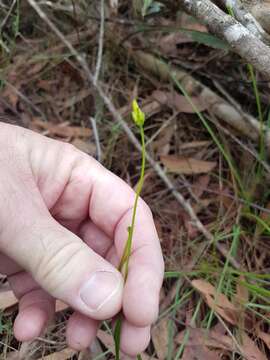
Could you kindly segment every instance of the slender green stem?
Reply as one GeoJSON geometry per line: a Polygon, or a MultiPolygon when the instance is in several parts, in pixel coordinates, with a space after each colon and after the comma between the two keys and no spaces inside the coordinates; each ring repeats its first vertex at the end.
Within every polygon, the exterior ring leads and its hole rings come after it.
{"type": "Polygon", "coordinates": [[[114,334],[115,350],[115,354],[116,360],[120,360],[120,339],[122,324],[122,318],[120,314],[116,321],[114,330],[114,334]]]}
{"type": "Polygon", "coordinates": [[[131,224],[128,229],[128,237],[122,257],[119,265],[119,269],[120,271],[124,271],[124,279],[126,280],[128,273],[128,267],[131,251],[133,234],[134,232],[137,209],[139,197],[142,190],[144,180],[145,170],[145,164],[146,160],[145,155],[145,145],[144,130],[143,126],[140,126],[141,143],[142,147],[142,156],[141,173],[136,192],[136,195],[134,204],[131,224]]]}
{"type": "MultiPolygon", "coordinates": [[[[144,181],[145,170],[146,156],[145,146],[144,127],[144,121],[145,117],[143,112],[140,110],[138,105],[135,100],[133,103],[133,118],[140,131],[142,151],[141,169],[140,173],[140,177],[136,191],[136,193],[132,215],[131,225],[128,228],[128,236],[118,269],[122,273],[124,277],[124,281],[126,282],[128,274],[128,270],[129,262],[130,257],[132,248],[132,243],[134,231],[138,204],[139,199],[142,189],[144,181]]],[[[121,313],[116,321],[114,333],[115,351],[115,356],[116,360],[120,360],[120,342],[122,323],[122,318],[121,313]]],[[[137,354],[137,360],[142,360],[141,356],[137,354]]]]}

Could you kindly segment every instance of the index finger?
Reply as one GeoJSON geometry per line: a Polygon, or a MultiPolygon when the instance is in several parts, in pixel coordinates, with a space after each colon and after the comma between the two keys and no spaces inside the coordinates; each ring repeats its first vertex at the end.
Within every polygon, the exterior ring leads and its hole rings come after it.
{"type": "MultiPolygon", "coordinates": [[[[123,309],[125,316],[130,323],[140,327],[144,327],[153,323],[156,319],[158,315],[159,303],[159,296],[164,274],[164,265],[159,241],[150,209],[145,204],[141,199],[138,206],[133,238],[133,243],[131,256],[129,262],[129,266],[128,275],[124,290],[123,309]]],[[[124,238],[127,237],[127,228],[130,224],[133,209],[130,209],[121,220],[118,224],[115,233],[115,239],[116,245],[121,244],[124,238]]]]}
{"type": "MultiPolygon", "coordinates": [[[[160,287],[161,288],[164,270],[164,264],[159,240],[153,219],[150,209],[142,199],[139,199],[132,242],[132,251],[129,263],[129,271],[127,281],[125,286],[123,302],[123,310],[126,317],[129,322],[137,326],[146,326],[151,324],[156,319],[158,312],[160,287]]],[[[120,260],[123,253],[128,234],[127,230],[131,223],[133,209],[135,197],[135,193],[126,183],[106,169],[99,166],[95,173],[89,207],[89,214],[92,221],[109,236],[114,239],[115,246],[117,254],[120,260]]]]}

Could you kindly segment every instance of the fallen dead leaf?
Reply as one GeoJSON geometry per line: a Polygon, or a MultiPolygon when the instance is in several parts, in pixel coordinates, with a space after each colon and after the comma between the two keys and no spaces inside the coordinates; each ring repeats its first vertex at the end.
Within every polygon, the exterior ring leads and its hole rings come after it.
{"type": "Polygon", "coordinates": [[[166,105],[173,108],[179,112],[186,113],[192,113],[196,112],[194,108],[194,107],[195,106],[198,111],[202,112],[202,111],[206,110],[207,106],[205,102],[201,101],[202,100],[198,97],[191,96],[191,100],[193,104],[194,105],[193,107],[190,102],[189,102],[185,96],[177,94],[178,93],[172,92],[167,92],[159,90],[157,90],[152,93],[152,97],[161,104],[166,105]]]}
{"type": "Polygon", "coordinates": [[[64,103],[60,105],[60,111],[64,111],[63,110],[73,106],[78,103],[82,101],[87,98],[87,97],[91,95],[92,91],[93,90],[86,88],[88,89],[83,89],[75,95],[73,96],[71,96],[67,99],[66,99],[64,103]]]}
{"type": "Polygon", "coordinates": [[[194,149],[196,148],[207,147],[213,143],[210,141],[190,141],[192,142],[184,143],[179,146],[180,150],[194,149]]]}
{"type": "Polygon", "coordinates": [[[262,353],[255,343],[246,333],[242,333],[241,336],[241,346],[243,353],[245,356],[247,360],[267,360],[267,359],[266,355],[262,353]]]}
{"type": "Polygon", "coordinates": [[[179,174],[189,175],[207,173],[211,172],[216,166],[216,162],[207,161],[199,160],[192,158],[187,158],[178,156],[168,155],[164,155],[166,156],[161,156],[161,161],[166,168],[171,172],[179,174]]]}
{"type": "Polygon", "coordinates": [[[201,293],[204,297],[206,302],[210,308],[220,315],[220,316],[231,324],[235,325],[238,324],[239,318],[238,310],[236,306],[231,302],[229,300],[224,294],[218,293],[214,286],[204,280],[198,279],[191,282],[193,287],[201,293]]]}
{"type": "Polygon", "coordinates": [[[270,334],[268,333],[262,332],[264,331],[257,330],[256,335],[265,343],[268,348],[269,350],[270,348],[270,334]]]}
{"type": "Polygon", "coordinates": [[[66,348],[58,352],[53,353],[44,357],[37,359],[40,360],[63,360],[72,358],[72,357],[78,352],[74,350],[69,348],[66,348]]]}
{"type": "MultiPolygon", "coordinates": [[[[235,351],[235,345],[233,341],[229,336],[220,334],[216,331],[203,329],[199,328],[191,328],[189,329],[191,336],[189,337],[188,344],[190,346],[205,346],[213,348],[222,349],[224,350],[235,351]]],[[[185,335],[185,331],[183,331],[176,336],[175,340],[177,344],[181,344],[183,342],[185,335]]]]}
{"type": "MultiPolygon", "coordinates": [[[[208,174],[200,176],[193,184],[192,187],[193,194],[198,198],[201,198],[204,193],[208,188],[208,186],[210,182],[210,177],[208,174]]],[[[207,200],[209,200],[208,198],[207,200]]]]}
{"type": "Polygon", "coordinates": [[[69,306],[65,303],[59,300],[57,300],[56,303],[56,312],[59,312],[67,309],[69,306]]]}
{"type": "Polygon", "coordinates": [[[168,348],[169,339],[168,338],[168,318],[164,317],[163,319],[156,324],[153,328],[151,333],[152,337],[152,341],[158,358],[159,360],[163,360],[166,359],[167,352],[168,348]]]}
{"type": "Polygon", "coordinates": [[[164,55],[177,55],[178,47],[177,49],[178,45],[186,43],[191,43],[195,41],[187,34],[177,32],[179,33],[174,33],[161,37],[161,38],[158,43],[159,47],[164,55]]]}
{"type": "MultiPolygon", "coordinates": [[[[11,104],[12,108],[16,109],[19,99],[19,97],[17,93],[11,86],[7,86],[3,92],[2,93],[3,98],[4,98],[11,104]]],[[[17,89],[15,90],[20,90],[20,85],[18,84],[13,86],[17,89]]]]}
{"type": "MultiPolygon", "coordinates": [[[[217,353],[213,351],[211,351],[206,347],[205,343],[201,329],[196,329],[190,328],[189,331],[189,336],[188,341],[185,347],[182,359],[186,360],[201,359],[214,360],[218,360],[220,359],[217,353]]],[[[178,336],[177,341],[180,345],[184,339],[185,335],[185,331],[184,330],[181,334],[181,340],[179,336],[178,336]]]]}
{"type": "Polygon", "coordinates": [[[179,216],[181,221],[182,221],[187,233],[189,239],[193,239],[197,237],[199,233],[198,229],[197,228],[191,220],[190,216],[182,209],[180,209],[179,212],[179,216]]]}
{"type": "MultiPolygon", "coordinates": [[[[14,294],[12,290],[9,290],[5,291],[1,291],[0,294],[0,310],[2,311],[9,308],[10,307],[15,305],[19,302],[18,301],[14,294]]],[[[56,312],[64,310],[68,308],[68,305],[63,302],[59,300],[57,300],[56,303],[56,312]]]]}
{"type": "Polygon", "coordinates": [[[246,286],[244,286],[243,282],[245,282],[245,278],[244,275],[240,275],[237,281],[237,285],[235,299],[238,303],[238,304],[242,304],[240,305],[247,303],[249,300],[249,292],[246,286]]]}
{"type": "Polygon", "coordinates": [[[77,126],[70,126],[61,124],[59,125],[53,125],[53,124],[49,122],[45,122],[37,118],[34,118],[32,124],[32,129],[35,130],[44,131],[48,131],[48,134],[57,136],[65,138],[88,138],[92,135],[92,130],[88,128],[85,128],[77,126]]]}
{"type": "Polygon", "coordinates": [[[220,358],[215,352],[211,351],[206,348],[200,347],[194,347],[186,346],[182,358],[182,360],[194,360],[201,359],[216,360],[220,360],[220,358]]]}
{"type": "Polygon", "coordinates": [[[11,290],[7,291],[4,291],[0,293],[0,310],[4,310],[16,304],[18,301],[14,294],[11,290]]]}
{"type": "Polygon", "coordinates": [[[93,143],[89,141],[84,141],[78,138],[76,138],[70,143],[80,150],[92,156],[94,156],[96,153],[96,145],[93,143]]]}
{"type": "Polygon", "coordinates": [[[162,130],[155,140],[152,145],[153,151],[157,152],[158,155],[168,155],[170,150],[170,143],[174,133],[175,133],[174,125],[172,124],[171,124],[162,130]]]}
{"type": "Polygon", "coordinates": [[[113,336],[102,330],[98,330],[97,337],[105,346],[105,347],[113,352],[114,352],[114,341],[113,336]]]}
{"type": "Polygon", "coordinates": [[[34,75],[40,72],[47,64],[47,62],[42,61],[44,62],[35,63],[31,64],[31,66],[25,75],[29,77],[34,75]]]}
{"type": "MultiPolygon", "coordinates": [[[[266,360],[265,356],[260,350],[251,338],[245,333],[241,333],[240,340],[242,341],[233,340],[229,335],[223,335],[216,331],[203,329],[198,329],[189,328],[190,335],[187,344],[187,348],[191,348],[194,354],[194,349],[199,349],[199,352],[208,347],[233,352],[243,355],[245,359],[250,360],[266,360]]],[[[184,341],[185,331],[182,331],[175,339],[176,343],[180,344],[184,341]]],[[[199,359],[209,359],[209,356],[205,357],[196,357],[199,359]]],[[[188,359],[193,359],[192,357],[188,359]]]]}

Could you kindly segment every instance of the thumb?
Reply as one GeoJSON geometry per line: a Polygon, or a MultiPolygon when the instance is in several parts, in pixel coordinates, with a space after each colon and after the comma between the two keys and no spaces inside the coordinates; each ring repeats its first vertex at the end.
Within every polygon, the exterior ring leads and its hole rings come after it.
{"type": "Polygon", "coordinates": [[[0,230],[0,250],[15,261],[33,276],[41,287],[54,297],[62,300],[78,311],[95,319],[102,320],[113,316],[118,313],[122,306],[123,280],[121,275],[114,267],[93,251],[79,238],[55,221],[47,211],[41,211],[29,212],[28,203],[25,207],[27,213],[17,218],[13,217],[12,225],[3,226],[0,230]]]}

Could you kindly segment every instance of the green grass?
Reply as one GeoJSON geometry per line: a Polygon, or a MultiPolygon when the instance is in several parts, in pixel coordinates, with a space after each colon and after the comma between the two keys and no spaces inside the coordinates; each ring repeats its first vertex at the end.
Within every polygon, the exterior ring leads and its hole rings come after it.
{"type": "MultiPolygon", "coordinates": [[[[240,230],[239,226],[235,226],[234,229],[233,233],[233,237],[229,254],[231,256],[235,255],[237,252],[238,246],[239,244],[240,230]]],[[[224,265],[217,287],[217,296],[224,288],[225,277],[229,266],[229,259],[227,258],[224,265]]],[[[208,319],[207,325],[207,329],[210,329],[211,327],[214,315],[214,311],[212,310],[211,309],[210,315],[208,319]]],[[[229,280],[228,282],[227,280],[226,288],[228,288],[228,284],[230,286],[229,280]]],[[[228,292],[226,290],[225,294],[228,292]]]]}
{"type": "Polygon", "coordinates": [[[241,178],[237,170],[233,160],[229,154],[225,151],[224,147],[221,143],[211,127],[203,115],[198,109],[196,105],[193,102],[189,94],[188,93],[175,76],[173,72],[171,72],[171,77],[179,91],[181,91],[193,109],[195,114],[196,114],[201,121],[203,125],[206,129],[210,135],[212,139],[217,146],[220,151],[220,152],[226,161],[231,171],[233,177],[235,178],[241,192],[244,196],[245,197],[246,196],[241,178]]]}

